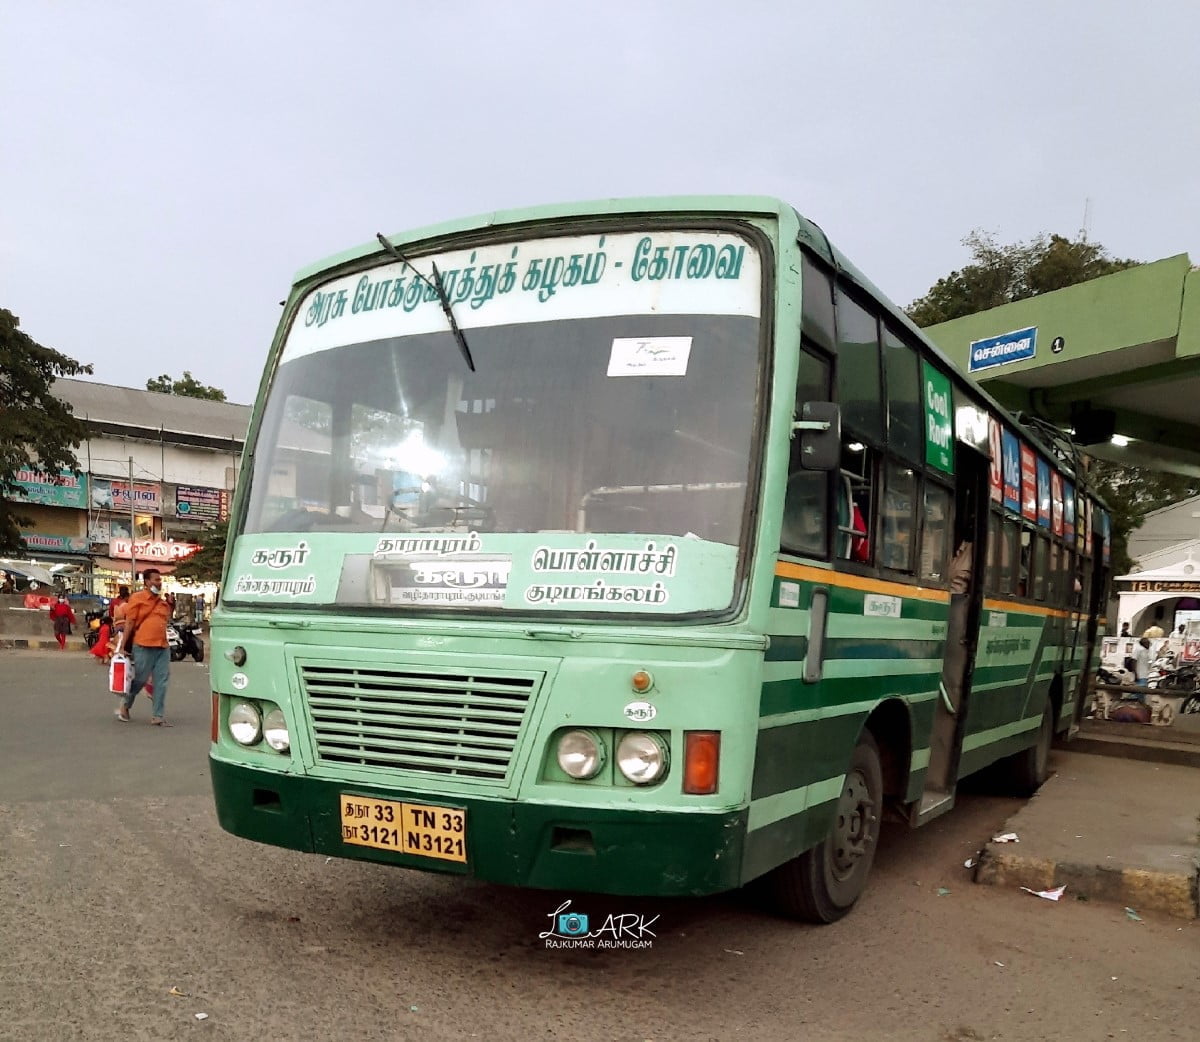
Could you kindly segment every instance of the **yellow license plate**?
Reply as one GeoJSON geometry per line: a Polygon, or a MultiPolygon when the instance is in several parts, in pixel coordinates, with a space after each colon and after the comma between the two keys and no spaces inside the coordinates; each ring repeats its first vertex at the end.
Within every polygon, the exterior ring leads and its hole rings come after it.
{"type": "Polygon", "coordinates": [[[345,794],[340,798],[341,834],[344,843],[463,863],[466,862],[465,810],[385,800],[345,794]]]}

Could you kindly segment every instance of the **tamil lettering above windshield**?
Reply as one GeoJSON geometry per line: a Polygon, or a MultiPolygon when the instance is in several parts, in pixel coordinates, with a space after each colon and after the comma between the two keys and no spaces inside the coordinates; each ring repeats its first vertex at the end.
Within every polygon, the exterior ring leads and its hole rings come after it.
{"type": "Polygon", "coordinates": [[[667,614],[720,611],[730,605],[745,535],[747,490],[753,462],[760,373],[761,261],[751,240],[726,232],[682,230],[548,238],[407,258],[327,282],[308,294],[295,314],[259,424],[247,517],[235,546],[228,599],[245,602],[667,614]],[[430,277],[435,267],[470,356],[459,350],[430,277]]]}

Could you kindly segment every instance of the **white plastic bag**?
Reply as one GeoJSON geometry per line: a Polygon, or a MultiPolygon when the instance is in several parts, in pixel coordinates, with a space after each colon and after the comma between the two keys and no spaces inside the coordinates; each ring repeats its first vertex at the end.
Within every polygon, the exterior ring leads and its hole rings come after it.
{"type": "Polygon", "coordinates": [[[134,667],[132,662],[125,654],[117,652],[112,658],[109,669],[109,689],[112,694],[128,695],[132,683],[134,667]]]}

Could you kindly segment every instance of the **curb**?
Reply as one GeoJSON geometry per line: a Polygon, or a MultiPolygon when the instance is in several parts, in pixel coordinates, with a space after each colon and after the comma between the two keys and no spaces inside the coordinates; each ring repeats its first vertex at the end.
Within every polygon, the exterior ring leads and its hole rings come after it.
{"type": "Polygon", "coordinates": [[[1112,737],[1081,733],[1075,735],[1065,747],[1069,751],[1108,756],[1131,760],[1155,762],[1200,768],[1200,745],[1171,741],[1154,740],[1125,737],[1112,737]]]}
{"type": "MultiPolygon", "coordinates": [[[[54,638],[45,639],[37,638],[0,638],[0,649],[59,650],[59,645],[54,638]]],[[[88,650],[85,643],[77,638],[73,640],[68,640],[66,651],[88,650]]]]}
{"type": "Polygon", "coordinates": [[[990,885],[1028,887],[1033,890],[1043,890],[1066,884],[1069,894],[1092,900],[1110,902],[1139,910],[1153,910],[1177,918],[1200,919],[1199,873],[1195,867],[1189,872],[1170,872],[1131,868],[1118,868],[1058,861],[1021,855],[991,843],[984,850],[975,873],[975,882],[990,885]]]}

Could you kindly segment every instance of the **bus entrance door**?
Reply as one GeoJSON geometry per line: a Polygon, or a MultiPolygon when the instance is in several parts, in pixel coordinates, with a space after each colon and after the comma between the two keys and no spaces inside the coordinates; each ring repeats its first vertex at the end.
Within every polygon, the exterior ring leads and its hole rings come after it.
{"type": "Polygon", "coordinates": [[[986,559],[988,504],[988,459],[963,443],[956,443],[955,454],[956,485],[953,554],[950,568],[951,592],[943,657],[943,666],[930,737],[930,753],[922,798],[911,806],[910,823],[917,826],[951,809],[955,800],[956,782],[965,727],[982,601],[982,581],[986,559]]]}

